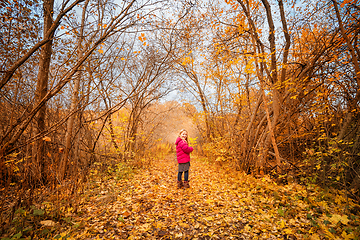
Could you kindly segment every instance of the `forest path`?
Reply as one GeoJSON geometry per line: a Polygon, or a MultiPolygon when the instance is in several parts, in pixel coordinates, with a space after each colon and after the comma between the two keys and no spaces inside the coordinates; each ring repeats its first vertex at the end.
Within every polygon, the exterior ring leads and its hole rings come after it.
{"type": "MultiPolygon", "coordinates": [[[[314,211],[311,198],[299,185],[278,186],[267,178],[256,179],[248,175],[218,168],[213,165],[195,158],[191,162],[189,179],[191,188],[187,189],[177,189],[176,185],[177,165],[173,157],[166,157],[146,170],[142,170],[127,180],[116,180],[112,177],[99,181],[87,192],[88,196],[78,211],[77,217],[72,218],[77,227],[67,232],[73,239],[302,239],[308,237],[319,240],[321,235],[326,236],[327,232],[313,222],[313,216],[321,217],[322,214],[314,211]]],[[[331,206],[323,204],[323,208],[336,208],[335,204],[331,206]]]]}

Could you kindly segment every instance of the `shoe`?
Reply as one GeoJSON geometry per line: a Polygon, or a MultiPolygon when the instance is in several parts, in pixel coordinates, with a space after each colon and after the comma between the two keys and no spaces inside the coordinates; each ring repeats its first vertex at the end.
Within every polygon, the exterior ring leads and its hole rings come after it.
{"type": "Polygon", "coordinates": [[[184,188],[190,188],[189,181],[184,181],[184,188]]]}
{"type": "Polygon", "coordinates": [[[177,184],[177,188],[179,189],[183,188],[184,185],[182,181],[178,181],[177,184]]]}

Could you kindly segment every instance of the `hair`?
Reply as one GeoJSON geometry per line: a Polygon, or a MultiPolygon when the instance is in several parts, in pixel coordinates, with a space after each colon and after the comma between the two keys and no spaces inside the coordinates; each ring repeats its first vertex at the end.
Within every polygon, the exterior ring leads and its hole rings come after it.
{"type": "MultiPolygon", "coordinates": [[[[178,136],[180,137],[183,132],[189,133],[188,132],[186,129],[181,129],[179,132],[178,136]]],[[[186,141],[188,141],[188,137],[187,135],[186,141]]]]}

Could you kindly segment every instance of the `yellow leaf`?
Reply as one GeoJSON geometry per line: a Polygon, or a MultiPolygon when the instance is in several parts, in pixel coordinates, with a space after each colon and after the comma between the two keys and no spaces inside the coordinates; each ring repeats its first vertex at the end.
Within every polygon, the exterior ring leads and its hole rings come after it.
{"type": "Polygon", "coordinates": [[[131,214],[132,213],[126,210],[122,213],[122,215],[125,219],[126,218],[130,216],[131,214]]]}
{"type": "Polygon", "coordinates": [[[215,219],[212,217],[205,217],[204,219],[207,221],[213,221],[215,219]]]}
{"type": "Polygon", "coordinates": [[[65,29],[65,27],[63,26],[61,26],[61,29],[65,29]]]}
{"type": "Polygon", "coordinates": [[[165,226],[161,223],[163,222],[155,222],[155,226],[156,228],[160,229],[165,226]]]}
{"type": "Polygon", "coordinates": [[[180,221],[179,226],[183,228],[187,228],[190,226],[188,224],[181,222],[180,221]]]}
{"type": "Polygon", "coordinates": [[[324,231],[326,236],[330,239],[335,239],[335,237],[330,231],[325,228],[325,229],[322,230],[324,231]]]}
{"type": "Polygon", "coordinates": [[[336,214],[334,214],[329,220],[331,223],[336,224],[340,221],[342,223],[345,225],[347,225],[349,221],[347,215],[343,215],[343,216],[336,214]]]}
{"type": "Polygon", "coordinates": [[[344,225],[347,225],[349,222],[348,216],[347,215],[343,215],[340,220],[344,225]]]}
{"type": "Polygon", "coordinates": [[[51,138],[46,136],[46,137],[43,138],[44,141],[49,142],[51,141],[51,138]]]}
{"type": "Polygon", "coordinates": [[[141,225],[139,229],[141,229],[139,230],[144,232],[150,230],[151,226],[152,225],[148,223],[144,223],[146,224],[141,225]]]}
{"type": "Polygon", "coordinates": [[[285,222],[283,220],[279,222],[280,228],[284,228],[285,226],[285,222]]]}
{"type": "Polygon", "coordinates": [[[66,231],[61,233],[60,232],[60,236],[65,239],[65,238],[68,234],[70,232],[66,231]]]}
{"type": "Polygon", "coordinates": [[[183,234],[182,233],[178,233],[174,236],[177,238],[182,238],[183,234]]]}
{"type": "Polygon", "coordinates": [[[247,224],[244,228],[244,230],[248,232],[251,231],[252,228],[247,224]]]}
{"type": "Polygon", "coordinates": [[[107,26],[107,24],[105,24],[104,23],[103,28],[106,28],[107,26]]]}
{"type": "Polygon", "coordinates": [[[123,56],[121,59],[122,60],[126,60],[123,56]]]}
{"type": "Polygon", "coordinates": [[[343,231],[341,235],[343,238],[345,240],[355,239],[355,236],[353,232],[352,232],[348,234],[344,231],[343,231]]]}
{"type": "Polygon", "coordinates": [[[104,52],[102,51],[104,50],[100,49],[97,51],[101,54],[104,52]]]}
{"type": "Polygon", "coordinates": [[[312,234],[310,237],[311,240],[320,240],[320,238],[318,234],[312,234]]]}
{"type": "Polygon", "coordinates": [[[41,221],[40,224],[44,226],[51,227],[55,226],[55,222],[51,220],[43,220],[45,221],[41,221]]]}
{"type": "Polygon", "coordinates": [[[218,157],[217,157],[215,161],[219,162],[220,161],[225,161],[224,157],[220,156],[218,157]]]}
{"type": "Polygon", "coordinates": [[[211,204],[214,202],[212,199],[208,199],[207,198],[206,203],[211,204]]]}

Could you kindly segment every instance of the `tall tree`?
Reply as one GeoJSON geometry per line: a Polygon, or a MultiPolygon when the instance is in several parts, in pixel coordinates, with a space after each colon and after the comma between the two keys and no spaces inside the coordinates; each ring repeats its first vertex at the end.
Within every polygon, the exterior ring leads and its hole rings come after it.
{"type": "MultiPolygon", "coordinates": [[[[35,105],[40,103],[45,96],[48,92],[49,73],[52,51],[52,40],[54,33],[49,36],[45,36],[50,30],[53,24],[54,0],[45,0],[43,3],[44,25],[43,28],[44,38],[49,37],[49,41],[42,46],[41,50],[38,75],[37,84],[35,95],[35,105]]],[[[43,176],[44,157],[45,155],[44,141],[41,139],[34,144],[33,151],[33,172],[34,176],[37,180],[41,180],[43,176]]],[[[35,134],[40,134],[45,131],[46,127],[45,118],[46,120],[46,105],[44,104],[38,111],[35,120],[35,134]]]]}
{"type": "MultiPolygon", "coordinates": [[[[71,147],[73,132],[74,123],[76,116],[74,113],[73,115],[69,117],[67,124],[67,128],[65,138],[65,147],[63,159],[61,168],[60,179],[64,179],[71,147]]],[[[85,50],[83,46],[85,22],[86,20],[86,13],[88,10],[88,5],[90,0],[86,0],[84,4],[82,13],[81,20],[80,28],[77,41],[77,47],[78,61],[82,58],[85,50]]],[[[80,82],[82,77],[82,68],[79,68],[74,80],[72,95],[71,100],[70,111],[74,111],[78,107],[80,82]]]]}

